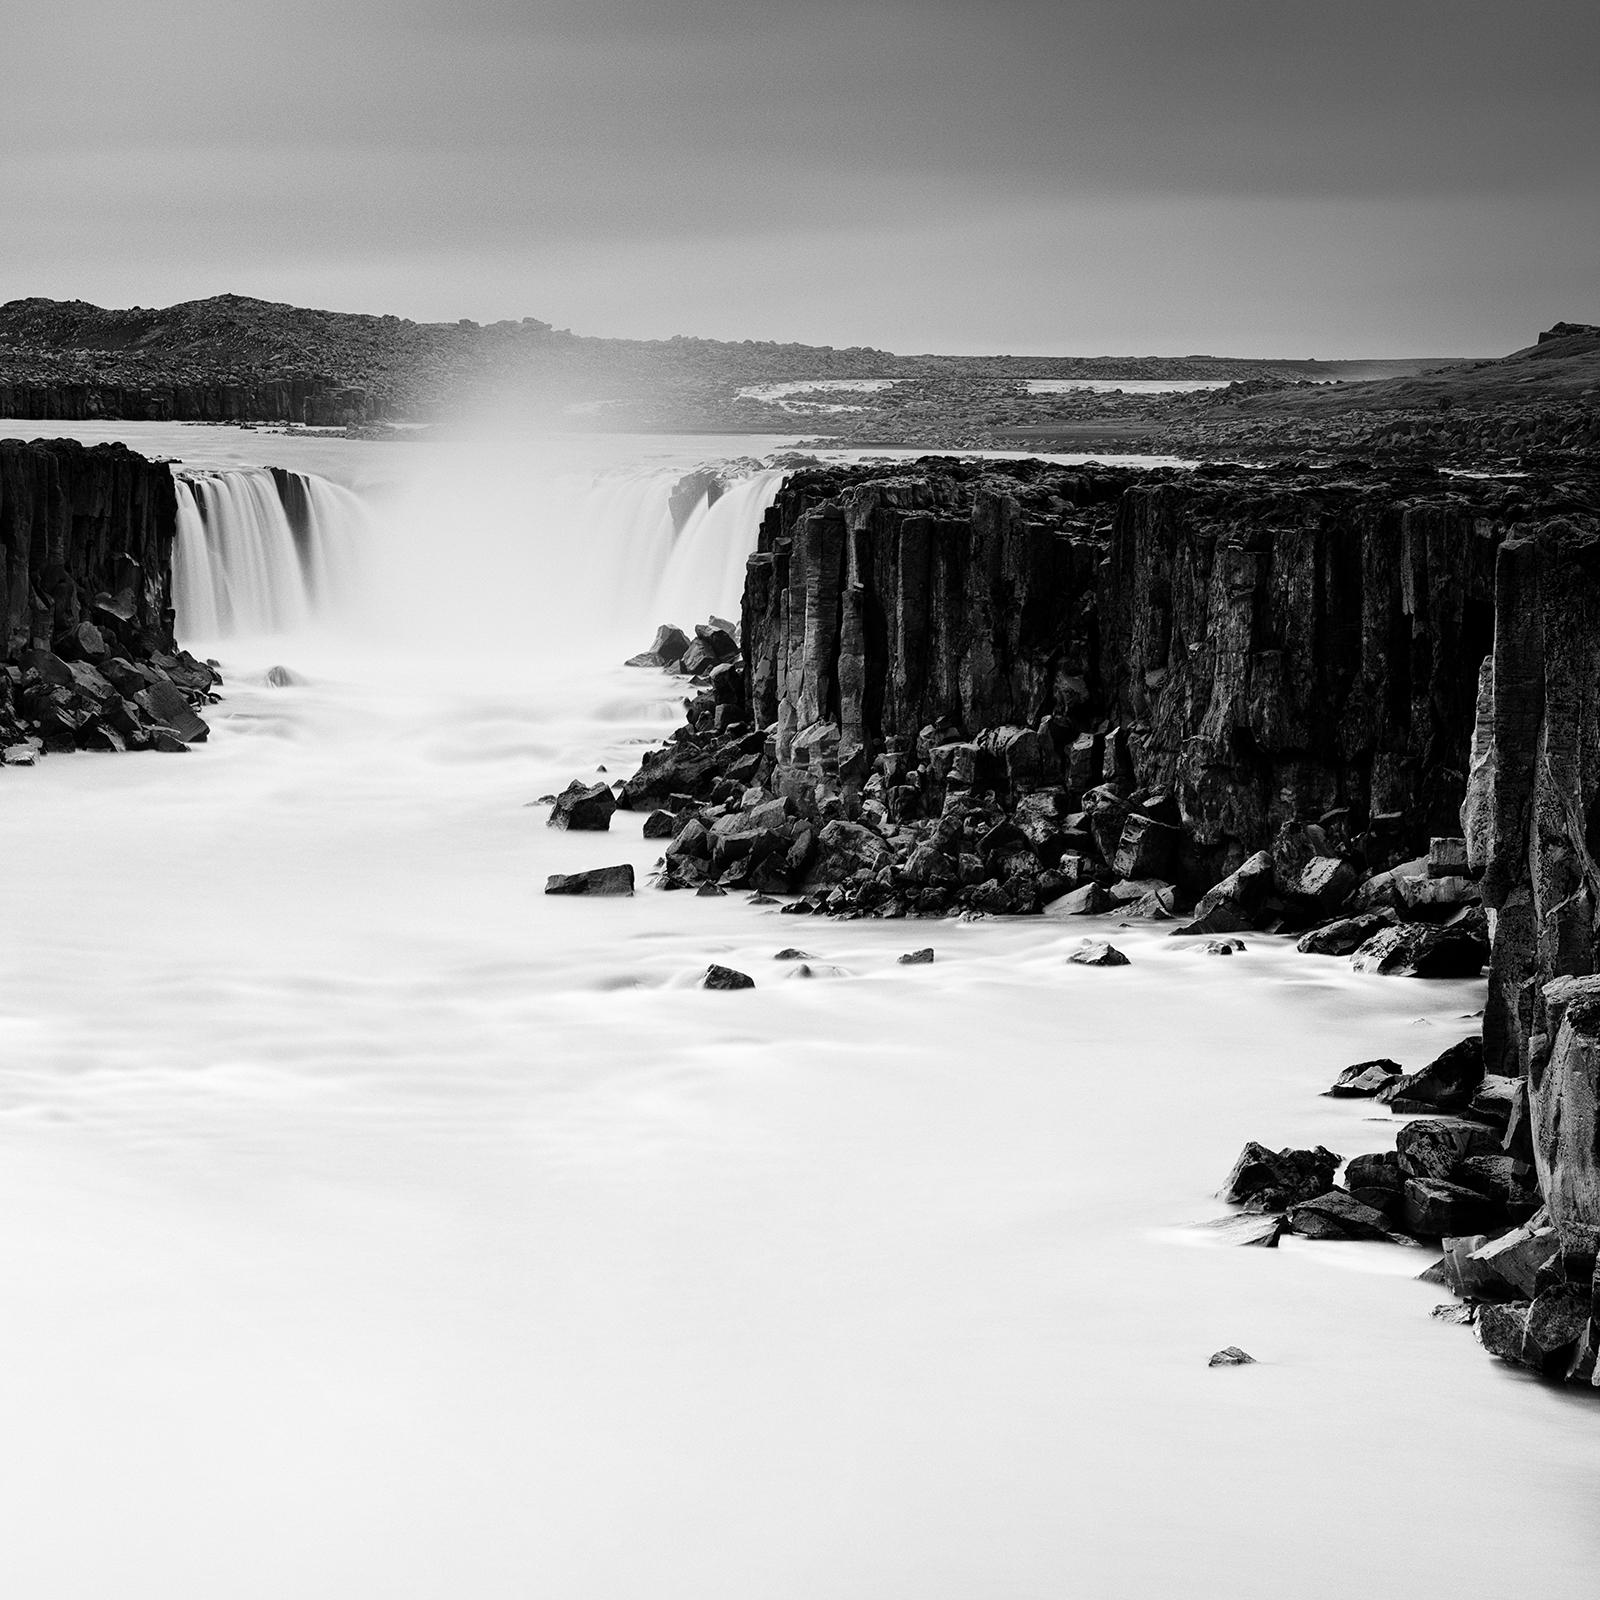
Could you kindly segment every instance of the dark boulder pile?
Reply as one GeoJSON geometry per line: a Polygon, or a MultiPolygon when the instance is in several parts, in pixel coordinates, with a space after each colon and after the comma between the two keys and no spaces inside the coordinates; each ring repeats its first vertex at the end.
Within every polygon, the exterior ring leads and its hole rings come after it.
{"type": "MultiPolygon", "coordinates": [[[[913,741],[889,738],[855,797],[790,779],[779,763],[776,732],[755,728],[738,713],[746,668],[735,637],[717,620],[696,629],[696,643],[679,652],[680,630],[663,625],[654,646],[631,661],[689,676],[696,693],[685,701],[687,720],[616,792],[618,807],[649,811],[645,836],[668,840],[656,881],[664,889],[718,887],[798,897],[788,910],[846,917],[944,916],[948,913],[1098,915],[1170,925],[1174,934],[1203,936],[1216,954],[1239,948],[1214,939],[1247,931],[1302,933],[1301,950],[1350,957],[1359,970],[1418,976],[1472,976],[1487,961],[1488,939],[1475,882],[1456,867],[1457,839],[1435,837],[1428,856],[1397,860],[1388,821],[1352,837],[1344,814],[1282,825],[1273,841],[1196,897],[1192,848],[1178,803],[1168,790],[1135,785],[1120,732],[1071,736],[1066,727],[994,728],[969,741],[931,724],[913,741]]],[[[807,755],[820,766],[837,760],[837,730],[807,755]]]]}
{"type": "Polygon", "coordinates": [[[1247,1233],[1245,1243],[1273,1243],[1283,1231],[1314,1239],[1437,1241],[1444,1254],[1423,1276],[1455,1293],[1465,1304],[1448,1319],[1474,1324],[1490,1353],[1545,1376],[1595,1389],[1600,1320],[1600,1285],[1593,1248],[1555,1227],[1540,1191],[1526,1084],[1485,1072],[1482,1039],[1471,1037],[1449,1048],[1417,1072],[1407,1073],[1390,1060],[1358,1062],[1340,1073],[1328,1093],[1343,1098],[1365,1097],[1409,1118],[1398,1130],[1394,1149],[1345,1161],[1327,1149],[1272,1151],[1254,1141],[1245,1146],[1220,1194],[1245,1212],[1275,1217],[1277,1229],[1269,1238],[1247,1233]]]}

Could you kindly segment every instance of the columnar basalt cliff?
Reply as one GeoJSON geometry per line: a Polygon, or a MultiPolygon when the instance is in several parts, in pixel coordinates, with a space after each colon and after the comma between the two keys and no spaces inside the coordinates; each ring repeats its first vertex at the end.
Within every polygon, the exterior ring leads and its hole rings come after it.
{"type": "Polygon", "coordinates": [[[1285,823],[1339,813],[1360,833],[1375,830],[1397,849],[1454,829],[1465,780],[1478,663],[1491,646],[1495,551],[1507,532],[1538,509],[1528,491],[1419,473],[1400,478],[1323,471],[1265,477],[1239,468],[1142,474],[937,461],[899,474],[853,468],[795,474],[765,519],[747,583],[744,620],[752,724],[773,726],[779,789],[814,779],[860,790],[875,759],[892,743],[919,756],[999,728],[1012,779],[1027,787],[1062,782],[1074,798],[1106,779],[1174,794],[1189,845],[1188,876],[1201,889],[1269,842],[1285,823]]]}
{"type": "Polygon", "coordinates": [[[1471,780],[1463,817],[1472,867],[1482,874],[1485,900],[1497,915],[1484,1036],[1491,1067],[1527,1083],[1534,1155],[1553,1227],[1566,1249],[1592,1257],[1600,1243],[1600,828],[1600,517],[1556,520],[1503,546],[1499,557],[1494,651],[1483,667],[1471,780]]]}
{"type": "Polygon", "coordinates": [[[180,748],[205,736],[205,725],[193,711],[219,680],[213,670],[175,646],[171,597],[172,550],[176,527],[176,499],[171,470],[118,445],[84,446],[75,442],[0,440],[0,756],[6,764],[28,764],[44,749],[180,748]]]}
{"type": "MultiPolygon", "coordinates": [[[[1489,1351],[1543,1375],[1594,1387],[1600,1363],[1600,484],[1588,473],[1491,479],[1343,468],[1130,472],[942,460],[794,473],[771,508],[748,566],[741,643],[714,621],[689,638],[667,628],[639,660],[692,677],[689,724],[622,789],[621,805],[661,805],[646,834],[667,840],[661,886],[798,894],[786,912],[885,917],[970,912],[1115,913],[1207,939],[1205,949],[1229,955],[1247,929],[1302,932],[1299,949],[1380,974],[1474,978],[1491,962],[1486,1027],[1416,1073],[1368,1060],[1344,1072],[1330,1094],[1373,1098],[1406,1117],[1394,1151],[1346,1162],[1329,1152],[1246,1147],[1224,1197],[1260,1213],[1236,1229],[1245,1243],[1273,1244],[1284,1230],[1314,1238],[1440,1240],[1445,1256],[1429,1276],[1461,1293],[1489,1351]]],[[[1102,942],[1073,959],[1122,960],[1102,942]]]]}

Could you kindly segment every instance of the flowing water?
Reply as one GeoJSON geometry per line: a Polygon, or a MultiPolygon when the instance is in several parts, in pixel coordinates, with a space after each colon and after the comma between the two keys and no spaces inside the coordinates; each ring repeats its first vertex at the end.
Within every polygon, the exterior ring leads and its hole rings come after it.
{"type": "Polygon", "coordinates": [[[1225,1210],[1211,1197],[1245,1137],[1363,1152],[1392,1141],[1392,1120],[1317,1093],[1346,1062],[1382,1054],[1416,1066],[1470,1030],[1482,985],[1371,979],[1264,938],[1222,961],[1147,929],[1109,929],[1133,964],[1101,972],[1062,959],[1089,926],[1061,920],[833,924],[646,889],[630,900],[544,899],[545,873],[658,854],[626,812],[607,836],[556,833],[528,801],[602,765],[615,777],[674,724],[678,684],[613,664],[665,621],[727,609],[770,477],[752,477],[673,536],[664,494],[706,441],[653,441],[643,462],[577,461],[571,448],[361,446],[167,429],[209,517],[185,521],[182,627],[229,675],[208,745],[186,756],[55,756],[0,783],[8,910],[0,935],[0,1590],[17,1600],[527,1600],[1033,1600],[1046,1595],[1198,1600],[1594,1592],[1595,1409],[1488,1361],[1465,1331],[1430,1320],[1423,1252],[1351,1244],[1225,1249],[1202,1224],[1225,1210]],[[260,478],[207,473],[272,464],[333,478],[300,545],[253,497],[260,478]],[[712,959],[753,973],[754,991],[708,994],[694,980],[712,959]],[[795,943],[831,974],[801,981],[775,953],[795,943]],[[254,518],[255,567],[219,535],[254,518]],[[1235,1342],[1259,1364],[1211,1371],[1209,1353],[1235,1342]],[[896,956],[927,943],[936,963],[903,968],[896,956]]]}

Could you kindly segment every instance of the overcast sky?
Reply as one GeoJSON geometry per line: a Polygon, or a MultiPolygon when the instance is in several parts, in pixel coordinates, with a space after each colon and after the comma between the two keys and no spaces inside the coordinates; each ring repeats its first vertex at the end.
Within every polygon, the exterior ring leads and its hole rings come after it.
{"type": "Polygon", "coordinates": [[[1559,318],[1600,321],[1600,4],[1593,0],[534,0],[251,0],[0,0],[0,299],[34,295],[153,306],[224,291],[427,319],[537,316],[588,334],[778,338],[920,350],[1062,353],[1190,352],[1338,356],[1505,352],[1559,318]]]}

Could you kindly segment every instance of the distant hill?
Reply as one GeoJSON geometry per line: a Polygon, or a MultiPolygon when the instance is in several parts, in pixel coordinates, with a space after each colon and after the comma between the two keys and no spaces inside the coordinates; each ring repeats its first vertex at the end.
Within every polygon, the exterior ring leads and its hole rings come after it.
{"type": "Polygon", "coordinates": [[[655,341],[583,337],[531,317],[519,321],[420,323],[397,317],[309,309],[229,294],[162,308],[105,309],[85,302],[29,298],[0,305],[0,416],[123,416],[351,423],[427,419],[474,401],[512,400],[625,426],[680,426],[767,430],[792,428],[793,414],[737,392],[760,384],[861,378],[1018,384],[1037,379],[1100,378],[1220,382],[1346,375],[1347,370],[1411,372],[1429,363],[1322,363],[1205,356],[1147,357],[903,356],[879,349],[677,337],[655,341]]]}

